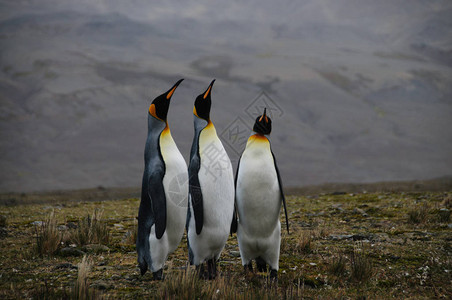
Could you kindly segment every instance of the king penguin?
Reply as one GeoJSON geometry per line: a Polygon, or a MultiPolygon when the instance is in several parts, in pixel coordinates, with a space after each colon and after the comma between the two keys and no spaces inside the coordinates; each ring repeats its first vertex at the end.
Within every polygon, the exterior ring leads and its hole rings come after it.
{"type": "Polygon", "coordinates": [[[252,271],[252,259],[256,260],[258,272],[267,272],[267,263],[270,268],[270,278],[276,281],[279,267],[280,242],[281,238],[281,224],[279,220],[279,215],[282,201],[284,208],[288,233],[289,227],[285,199],[279,172],[268,137],[271,131],[271,120],[266,114],[265,108],[264,113],[256,119],[253,129],[254,134],[249,137],[245,149],[240,158],[236,173],[235,185],[236,189],[236,203],[238,218],[237,236],[243,267],[252,271]]]}
{"type": "Polygon", "coordinates": [[[190,155],[189,170],[189,204],[187,216],[187,236],[190,264],[196,266],[200,276],[205,278],[214,279],[217,273],[216,266],[217,261],[227,241],[233,219],[234,205],[234,183],[232,166],[229,158],[217,134],[214,126],[210,118],[211,99],[212,87],[215,81],[214,79],[205,92],[197,97],[194,104],[194,137],[190,155]],[[204,262],[207,262],[207,277],[204,272],[204,262]]]}
{"type": "Polygon", "coordinates": [[[142,275],[149,269],[153,272],[154,279],[161,280],[163,276],[163,267],[168,256],[178,247],[183,235],[188,202],[188,175],[187,166],[172,137],[167,122],[167,115],[171,98],[174,92],[183,79],[181,79],[168,91],[154,99],[149,108],[148,121],[148,134],[145,146],[145,165],[142,183],[141,199],[138,217],[138,233],[136,245],[140,270],[142,275]]]}

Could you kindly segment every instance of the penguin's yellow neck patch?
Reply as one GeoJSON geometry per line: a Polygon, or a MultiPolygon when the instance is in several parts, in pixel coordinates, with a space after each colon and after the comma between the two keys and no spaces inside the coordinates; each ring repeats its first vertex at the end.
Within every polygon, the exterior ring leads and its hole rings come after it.
{"type": "Polygon", "coordinates": [[[167,137],[165,136],[171,135],[171,133],[167,122],[166,121],[166,126],[162,132],[161,135],[163,137],[167,137]]]}
{"type": "Polygon", "coordinates": [[[159,120],[163,121],[163,120],[159,118],[156,114],[156,111],[155,104],[151,104],[149,108],[149,114],[155,118],[159,120]]]}
{"type": "Polygon", "coordinates": [[[196,107],[194,107],[193,110],[193,114],[197,117],[199,118],[198,113],[197,115],[196,107]]]}
{"type": "Polygon", "coordinates": [[[260,143],[269,144],[269,142],[268,138],[261,134],[255,134],[251,136],[250,136],[247,142],[247,146],[251,144],[251,143],[255,143],[255,142],[259,144],[260,143]]]}

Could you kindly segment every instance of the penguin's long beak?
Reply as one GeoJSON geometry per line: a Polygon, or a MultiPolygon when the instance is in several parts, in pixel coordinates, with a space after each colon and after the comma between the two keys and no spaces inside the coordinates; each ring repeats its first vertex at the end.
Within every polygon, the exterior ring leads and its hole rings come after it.
{"type": "Polygon", "coordinates": [[[179,85],[184,79],[180,79],[180,80],[176,82],[172,88],[166,93],[166,99],[169,100],[170,100],[174,92],[179,85]]]}
{"type": "Polygon", "coordinates": [[[203,99],[206,99],[207,97],[211,92],[212,87],[215,81],[215,80],[214,78],[205,92],[203,96],[203,99]]]}
{"type": "Polygon", "coordinates": [[[265,118],[265,122],[268,123],[268,119],[266,113],[266,108],[264,108],[264,112],[260,119],[259,120],[260,123],[264,117],[265,118]]]}

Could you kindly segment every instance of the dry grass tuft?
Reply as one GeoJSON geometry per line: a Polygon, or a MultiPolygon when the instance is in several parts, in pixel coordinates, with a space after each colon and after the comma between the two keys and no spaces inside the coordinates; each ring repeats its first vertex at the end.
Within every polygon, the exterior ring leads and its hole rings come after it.
{"type": "Polygon", "coordinates": [[[373,268],[372,263],[370,259],[365,251],[355,246],[353,250],[350,254],[351,270],[351,280],[357,282],[362,282],[362,283],[367,281],[372,277],[373,273],[373,268]]]}
{"type": "Polygon", "coordinates": [[[290,236],[283,233],[281,240],[280,251],[281,253],[302,254],[309,254],[313,253],[314,247],[315,245],[313,236],[314,232],[312,231],[307,231],[302,230],[298,231],[294,231],[290,236]]]}
{"type": "Polygon", "coordinates": [[[208,299],[213,295],[206,293],[203,289],[203,285],[201,281],[197,275],[194,271],[187,268],[187,270],[182,272],[172,273],[166,277],[158,292],[159,298],[164,299],[198,299],[196,298],[208,299]]]}
{"type": "Polygon", "coordinates": [[[301,231],[298,235],[296,239],[296,249],[298,253],[305,254],[310,254],[314,251],[313,250],[314,243],[311,236],[311,232],[301,231]]]}
{"type": "Polygon", "coordinates": [[[345,256],[341,253],[336,257],[333,257],[328,267],[328,269],[329,273],[335,276],[340,277],[344,276],[346,272],[346,265],[347,261],[345,256]]]}
{"type": "Polygon", "coordinates": [[[91,262],[89,258],[85,255],[82,260],[78,265],[78,275],[74,290],[74,294],[75,298],[80,299],[90,299],[90,294],[88,282],[88,274],[91,268],[91,262]]]}
{"type": "Polygon", "coordinates": [[[438,221],[441,223],[446,223],[450,222],[450,217],[451,213],[449,209],[440,209],[438,212],[438,221]]]}
{"type": "Polygon", "coordinates": [[[69,238],[72,242],[80,246],[91,244],[101,244],[108,245],[111,239],[111,235],[106,223],[102,221],[102,210],[96,209],[92,216],[89,215],[83,219],[78,222],[78,226],[71,234],[69,238]]]}
{"type": "Polygon", "coordinates": [[[62,239],[62,235],[59,231],[57,227],[57,222],[54,215],[54,211],[52,211],[46,219],[41,226],[35,225],[36,241],[36,245],[35,249],[36,253],[40,256],[47,255],[52,255],[57,252],[61,244],[62,239]]]}
{"type": "Polygon", "coordinates": [[[7,219],[5,215],[0,215],[0,227],[6,227],[7,225],[7,219]]]}
{"type": "Polygon", "coordinates": [[[138,228],[137,224],[134,224],[134,227],[126,233],[126,238],[124,239],[124,243],[131,245],[135,245],[136,243],[138,232],[138,228]]]}
{"type": "Polygon", "coordinates": [[[425,201],[423,204],[408,211],[408,219],[409,223],[415,224],[419,224],[424,223],[427,221],[429,206],[425,201]]]}

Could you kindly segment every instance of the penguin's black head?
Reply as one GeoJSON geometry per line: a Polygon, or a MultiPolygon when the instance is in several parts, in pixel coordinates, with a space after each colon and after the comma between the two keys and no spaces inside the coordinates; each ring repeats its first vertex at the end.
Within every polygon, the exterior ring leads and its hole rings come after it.
{"type": "Polygon", "coordinates": [[[271,133],[271,120],[266,114],[266,108],[264,108],[264,113],[260,116],[257,117],[254,125],[253,130],[254,131],[259,134],[267,135],[271,133]]]}
{"type": "Polygon", "coordinates": [[[198,96],[197,97],[195,101],[193,113],[198,117],[208,121],[210,120],[211,97],[211,93],[212,87],[215,81],[215,78],[210,84],[206,91],[198,96]]]}
{"type": "Polygon", "coordinates": [[[165,93],[155,98],[149,108],[149,114],[154,117],[162,121],[166,121],[170,102],[172,96],[174,92],[178,86],[183,80],[184,79],[180,79],[179,81],[174,84],[172,88],[165,93]]]}

